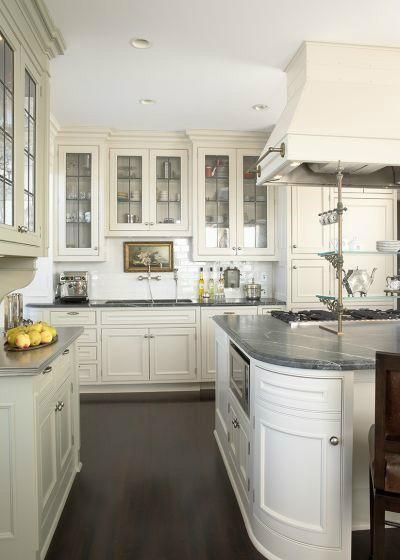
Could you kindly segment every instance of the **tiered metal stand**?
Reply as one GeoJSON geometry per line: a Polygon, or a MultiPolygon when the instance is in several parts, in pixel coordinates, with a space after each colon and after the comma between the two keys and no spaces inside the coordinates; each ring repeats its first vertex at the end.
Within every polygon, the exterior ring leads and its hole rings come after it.
{"type": "Polygon", "coordinates": [[[337,313],[338,322],[337,326],[337,330],[324,326],[320,326],[321,329],[328,331],[339,336],[343,334],[343,262],[343,213],[347,210],[344,207],[342,197],[343,169],[338,161],[336,180],[338,195],[337,207],[329,212],[337,215],[337,221],[333,222],[338,224],[338,244],[337,251],[330,252],[323,255],[326,260],[335,268],[338,285],[337,297],[331,297],[319,295],[318,298],[329,310],[337,313]]]}

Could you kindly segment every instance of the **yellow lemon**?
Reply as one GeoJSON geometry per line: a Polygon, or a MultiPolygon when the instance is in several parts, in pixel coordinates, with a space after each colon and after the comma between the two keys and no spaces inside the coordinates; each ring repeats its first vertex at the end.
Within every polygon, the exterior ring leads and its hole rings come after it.
{"type": "Polygon", "coordinates": [[[28,348],[30,345],[30,340],[29,336],[23,333],[19,333],[16,338],[15,341],[15,346],[19,348],[28,348]]]}
{"type": "Polygon", "coordinates": [[[53,337],[50,331],[46,329],[40,333],[41,339],[41,343],[49,343],[51,342],[53,337]]]}
{"type": "Polygon", "coordinates": [[[28,335],[29,337],[31,346],[39,346],[37,345],[41,344],[41,334],[35,330],[31,331],[28,335]]]}
{"type": "Polygon", "coordinates": [[[56,328],[49,325],[49,326],[46,327],[46,331],[47,330],[51,333],[53,338],[55,338],[57,336],[57,332],[56,328]]]}

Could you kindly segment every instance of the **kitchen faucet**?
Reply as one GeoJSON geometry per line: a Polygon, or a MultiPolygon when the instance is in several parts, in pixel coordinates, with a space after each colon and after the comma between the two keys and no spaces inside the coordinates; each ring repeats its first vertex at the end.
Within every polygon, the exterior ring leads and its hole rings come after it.
{"type": "Polygon", "coordinates": [[[175,302],[178,303],[178,268],[174,268],[174,272],[175,290],[175,302]]]}
{"type": "Polygon", "coordinates": [[[146,276],[140,275],[136,278],[140,281],[147,280],[148,287],[152,303],[154,304],[154,300],[151,288],[151,282],[149,281],[153,280],[160,281],[161,279],[161,275],[157,275],[153,276],[151,274],[151,265],[149,262],[148,267],[148,271],[146,276]]]}

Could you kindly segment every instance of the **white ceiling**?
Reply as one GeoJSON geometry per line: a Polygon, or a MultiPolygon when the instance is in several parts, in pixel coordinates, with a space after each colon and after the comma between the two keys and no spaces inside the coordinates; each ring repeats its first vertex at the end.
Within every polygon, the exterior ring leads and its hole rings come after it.
{"type": "Polygon", "coordinates": [[[182,130],[193,128],[240,130],[263,130],[272,128],[285,104],[285,76],[283,70],[303,40],[326,41],[400,46],[400,2],[396,0],[335,0],[176,0],[45,0],[56,25],[60,28],[67,44],[66,53],[51,62],[52,82],[52,110],[61,125],[90,125],[133,130],[182,130]],[[145,37],[154,44],[149,50],[135,50],[128,44],[131,37],[145,37]],[[139,98],[155,98],[157,105],[143,106],[138,103],[139,98]],[[251,106],[258,103],[268,104],[269,109],[261,112],[252,111],[251,106]]]}

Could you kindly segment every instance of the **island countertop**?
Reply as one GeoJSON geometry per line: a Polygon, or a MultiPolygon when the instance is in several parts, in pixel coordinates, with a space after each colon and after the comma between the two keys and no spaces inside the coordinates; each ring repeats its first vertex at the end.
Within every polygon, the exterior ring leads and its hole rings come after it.
{"type": "Polygon", "coordinates": [[[256,360],[285,367],[319,370],[362,370],[375,368],[375,355],[376,351],[400,353],[400,322],[366,323],[361,322],[344,325],[344,333],[341,337],[320,329],[318,325],[312,326],[308,325],[292,328],[278,319],[266,316],[218,316],[213,319],[243,351],[256,360]]]}
{"type": "Polygon", "coordinates": [[[12,352],[6,351],[2,346],[0,349],[0,378],[4,376],[39,375],[49,365],[83,333],[83,327],[61,327],[57,329],[58,335],[58,341],[48,346],[29,351],[21,352],[12,352]]]}

